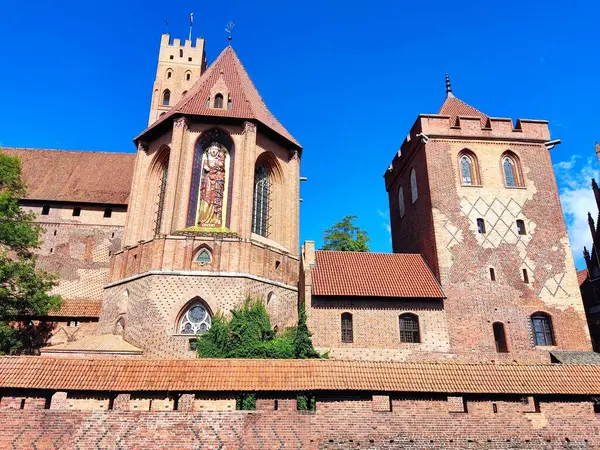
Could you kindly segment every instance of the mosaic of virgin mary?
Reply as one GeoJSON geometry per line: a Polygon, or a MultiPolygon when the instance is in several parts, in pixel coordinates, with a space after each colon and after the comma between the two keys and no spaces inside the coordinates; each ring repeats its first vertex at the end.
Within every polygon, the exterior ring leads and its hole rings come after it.
{"type": "Polygon", "coordinates": [[[226,201],[227,167],[228,157],[228,153],[224,146],[214,141],[205,151],[202,159],[200,189],[200,200],[198,208],[197,223],[198,227],[220,227],[224,226],[224,205],[226,201]]]}

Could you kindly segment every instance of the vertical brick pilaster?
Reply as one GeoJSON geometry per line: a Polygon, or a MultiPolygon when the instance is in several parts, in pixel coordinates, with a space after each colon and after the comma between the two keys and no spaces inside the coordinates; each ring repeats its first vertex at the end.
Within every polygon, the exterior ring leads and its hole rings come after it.
{"type": "Polygon", "coordinates": [[[50,409],[54,410],[63,409],[67,409],[67,392],[63,391],[57,391],[59,392],[55,392],[52,396],[50,405],[50,409]]]}
{"type": "Polygon", "coordinates": [[[129,404],[131,396],[131,394],[127,393],[121,393],[116,396],[113,403],[113,409],[116,410],[129,410],[129,404]]]}
{"type": "Polygon", "coordinates": [[[195,395],[191,393],[183,393],[185,394],[181,394],[178,401],[178,405],[177,410],[182,411],[193,411],[194,402],[195,398],[195,395]]]}
{"type": "Polygon", "coordinates": [[[372,395],[372,410],[378,412],[391,412],[391,406],[390,397],[387,395],[372,395]]]}
{"type": "Polygon", "coordinates": [[[177,217],[179,210],[177,201],[180,195],[188,191],[179,185],[181,156],[185,151],[185,146],[188,129],[188,123],[186,118],[182,117],[175,120],[174,125],[169,160],[169,168],[165,201],[164,206],[162,231],[167,234],[171,233],[174,229],[174,225],[178,223],[177,217]]]}

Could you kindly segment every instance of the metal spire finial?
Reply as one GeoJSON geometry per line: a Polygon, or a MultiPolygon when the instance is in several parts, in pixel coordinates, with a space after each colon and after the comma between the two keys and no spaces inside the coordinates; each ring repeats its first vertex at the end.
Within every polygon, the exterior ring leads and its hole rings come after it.
{"type": "Polygon", "coordinates": [[[452,91],[449,74],[447,73],[445,74],[446,80],[446,92],[447,98],[450,97],[454,98],[454,95],[452,91]]]}

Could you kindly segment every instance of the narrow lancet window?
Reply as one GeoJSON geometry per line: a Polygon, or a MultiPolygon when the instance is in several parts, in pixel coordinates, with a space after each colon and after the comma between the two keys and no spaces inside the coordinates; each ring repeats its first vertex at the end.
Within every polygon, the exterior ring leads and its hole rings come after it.
{"type": "Polygon", "coordinates": [[[252,231],[253,233],[267,237],[268,235],[269,217],[270,183],[269,171],[265,164],[257,164],[255,171],[254,186],[253,217],[252,222],[252,231]]]}

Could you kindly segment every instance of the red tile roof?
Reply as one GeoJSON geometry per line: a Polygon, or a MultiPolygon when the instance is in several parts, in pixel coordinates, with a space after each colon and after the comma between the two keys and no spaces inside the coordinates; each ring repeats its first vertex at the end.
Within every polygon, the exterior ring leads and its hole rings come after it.
{"type": "Polygon", "coordinates": [[[438,115],[450,116],[452,125],[455,124],[458,116],[480,117],[481,119],[482,126],[488,126],[488,116],[475,108],[467,104],[463,101],[453,96],[448,96],[438,111],[438,115]]]}
{"type": "Polygon", "coordinates": [[[583,270],[579,271],[578,270],[577,275],[578,285],[580,286],[587,280],[588,276],[588,270],[586,269],[583,270]]]}
{"type": "Polygon", "coordinates": [[[1,151],[12,156],[20,156],[22,163],[22,176],[28,187],[26,198],[34,200],[59,201],[116,204],[127,205],[133,175],[135,154],[86,151],[73,151],[21,148],[2,148],[1,151]]]}
{"type": "Polygon", "coordinates": [[[42,357],[0,357],[0,388],[20,388],[66,390],[129,391],[313,391],[320,390],[451,393],[600,395],[600,365],[534,364],[530,365],[506,364],[412,363],[324,360],[146,359],[42,357]]]}
{"type": "Polygon", "coordinates": [[[444,292],[427,265],[421,256],[416,254],[327,251],[316,251],[316,266],[312,271],[313,295],[336,296],[363,296],[417,298],[445,298],[444,292]]]}
{"type": "MultiPolygon", "coordinates": [[[[148,131],[177,114],[191,115],[210,116],[256,120],[282,136],[296,146],[301,147],[295,139],[271,113],[255,87],[232,47],[228,45],[188,92],[175,106],[146,129],[138,138],[142,136],[148,131]],[[206,107],[206,102],[210,95],[213,87],[221,77],[227,87],[232,100],[231,109],[221,109],[206,107]]],[[[224,99],[224,107],[227,103],[227,99],[224,99]]]]}
{"type": "Polygon", "coordinates": [[[47,316],[77,318],[75,317],[97,318],[100,316],[101,306],[101,301],[81,299],[64,299],[59,311],[51,311],[47,316]]]}

